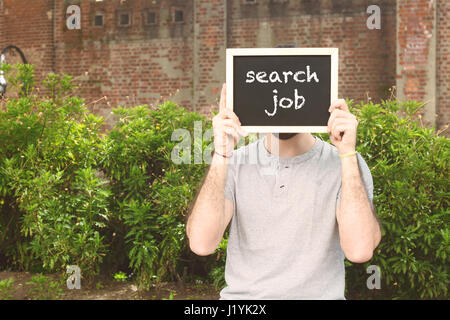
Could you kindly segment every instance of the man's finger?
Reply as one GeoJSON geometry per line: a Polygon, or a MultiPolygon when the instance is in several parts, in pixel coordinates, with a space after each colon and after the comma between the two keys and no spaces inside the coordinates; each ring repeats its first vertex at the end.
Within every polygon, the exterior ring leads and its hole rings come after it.
{"type": "Polygon", "coordinates": [[[224,83],[222,87],[220,100],[219,111],[220,112],[224,111],[226,108],[226,84],[224,83]]]}
{"type": "Polygon", "coordinates": [[[336,125],[333,129],[333,135],[337,141],[341,141],[342,139],[341,133],[345,133],[345,131],[347,131],[351,130],[351,126],[348,124],[338,124],[340,125],[336,125]]]}
{"type": "Polygon", "coordinates": [[[238,122],[237,124],[233,119],[231,119],[228,118],[223,120],[223,125],[225,126],[232,127],[237,131],[239,126],[238,122]]]}
{"type": "Polygon", "coordinates": [[[226,134],[232,136],[235,141],[239,141],[240,137],[236,130],[232,127],[225,127],[224,130],[226,134]]]}
{"type": "Polygon", "coordinates": [[[226,126],[233,127],[239,135],[244,137],[248,136],[248,135],[247,131],[243,129],[240,125],[241,124],[236,123],[234,120],[230,119],[226,119],[222,121],[225,127],[226,126]]]}
{"type": "Polygon", "coordinates": [[[238,131],[241,136],[246,137],[248,136],[248,132],[240,126],[239,127],[238,131]]]}
{"type": "Polygon", "coordinates": [[[225,108],[223,112],[223,113],[226,117],[224,118],[229,118],[233,120],[240,125],[241,125],[241,123],[239,119],[235,113],[231,110],[227,108],[225,108]]]}
{"type": "Polygon", "coordinates": [[[343,123],[348,124],[352,124],[357,123],[357,120],[352,118],[337,117],[339,118],[335,118],[332,125],[341,124],[343,123]]]}
{"type": "Polygon", "coordinates": [[[354,126],[356,120],[352,119],[344,118],[336,118],[329,126],[328,128],[329,132],[334,132],[334,128],[335,128],[340,125],[344,125],[349,126],[349,127],[354,126]]]}
{"type": "Polygon", "coordinates": [[[343,125],[334,125],[331,131],[331,135],[333,136],[336,141],[341,141],[341,131],[338,129],[343,125]]]}
{"type": "Polygon", "coordinates": [[[340,119],[336,119],[336,120],[332,126],[330,134],[337,138],[339,140],[341,140],[341,134],[345,131],[355,130],[355,120],[338,118],[340,119]]]}
{"type": "Polygon", "coordinates": [[[334,119],[339,118],[346,118],[351,117],[351,113],[343,111],[339,109],[335,109],[331,114],[329,118],[328,124],[334,121],[334,119]]]}
{"type": "Polygon", "coordinates": [[[328,132],[334,122],[337,118],[350,119],[354,119],[356,118],[354,115],[349,112],[343,111],[339,109],[335,109],[330,116],[330,117],[327,124],[328,128],[328,132]]]}
{"type": "Polygon", "coordinates": [[[345,100],[343,99],[337,99],[331,104],[328,111],[331,113],[332,112],[336,109],[338,109],[349,112],[349,109],[347,105],[345,100]]]}

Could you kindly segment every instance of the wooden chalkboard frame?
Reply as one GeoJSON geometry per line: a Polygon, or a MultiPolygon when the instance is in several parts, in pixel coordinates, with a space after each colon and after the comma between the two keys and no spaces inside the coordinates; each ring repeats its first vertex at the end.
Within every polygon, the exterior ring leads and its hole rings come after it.
{"type": "MultiPolygon", "coordinates": [[[[305,55],[312,56],[316,55],[321,56],[326,55],[331,57],[331,77],[330,100],[330,104],[338,98],[338,48],[238,48],[240,49],[231,48],[226,50],[226,82],[227,86],[226,97],[226,107],[233,110],[233,77],[234,57],[239,56],[281,56],[286,55],[290,56],[297,55],[305,55]]],[[[293,132],[302,132],[327,133],[327,126],[241,126],[248,132],[270,133],[277,132],[284,132],[288,133],[293,132]]]]}

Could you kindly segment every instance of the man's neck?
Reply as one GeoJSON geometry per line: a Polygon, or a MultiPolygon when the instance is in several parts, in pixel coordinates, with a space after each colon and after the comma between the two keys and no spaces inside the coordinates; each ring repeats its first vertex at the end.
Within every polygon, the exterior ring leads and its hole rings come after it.
{"type": "Polygon", "coordinates": [[[274,136],[270,133],[267,133],[265,142],[265,146],[268,152],[272,154],[282,158],[291,158],[305,153],[309,151],[313,146],[316,140],[310,133],[300,133],[286,140],[279,139],[274,136]]]}

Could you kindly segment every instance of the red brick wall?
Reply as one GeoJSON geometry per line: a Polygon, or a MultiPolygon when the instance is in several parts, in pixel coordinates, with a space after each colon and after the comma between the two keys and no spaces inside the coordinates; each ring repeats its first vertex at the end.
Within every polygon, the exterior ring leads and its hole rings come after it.
{"type": "MultiPolygon", "coordinates": [[[[34,63],[37,77],[41,78],[46,74],[52,70],[53,60],[52,11],[52,1],[44,0],[1,0],[0,5],[0,43],[0,50],[9,45],[15,45],[21,49],[29,63],[34,63]]],[[[21,62],[21,59],[15,59],[10,63],[21,62]]]]}
{"type": "Polygon", "coordinates": [[[95,2],[87,0],[75,1],[56,1],[54,34],[55,45],[53,50],[52,0],[1,0],[0,22],[3,27],[0,37],[0,44],[2,48],[7,44],[17,45],[24,52],[28,62],[35,65],[38,79],[42,79],[49,71],[73,75],[81,85],[80,92],[93,111],[102,115],[106,118],[110,117],[110,107],[121,105],[153,104],[160,100],[169,98],[188,108],[193,109],[192,77],[193,59],[193,22],[192,1],[179,0],[159,1],[154,5],[145,0],[129,0],[123,3],[118,0],[95,2]],[[66,26],[66,8],[74,3],[81,7],[81,30],[68,30],[66,26]],[[158,26],[143,26],[142,9],[153,8],[158,10],[158,26]],[[130,27],[119,27],[116,22],[116,15],[119,10],[131,10],[132,23],[130,27]],[[172,7],[184,9],[185,23],[173,24],[170,20],[170,11],[172,7]],[[94,13],[102,10],[105,15],[105,27],[93,27],[94,13]]]}
{"type": "Polygon", "coordinates": [[[365,100],[368,96],[375,100],[386,97],[389,88],[395,85],[395,66],[396,62],[395,31],[395,1],[374,1],[373,4],[378,3],[381,9],[381,30],[369,30],[365,24],[369,15],[365,13],[368,5],[366,1],[353,1],[351,6],[343,1],[290,1],[278,3],[268,0],[259,0],[255,5],[247,5],[240,1],[229,1],[228,47],[272,47],[282,44],[293,44],[298,47],[338,47],[340,52],[339,71],[339,96],[352,99],[358,102],[365,100]]]}
{"type": "Polygon", "coordinates": [[[195,26],[198,31],[195,35],[195,58],[196,64],[194,67],[194,87],[195,93],[194,93],[196,109],[206,114],[210,114],[211,105],[217,105],[217,99],[220,94],[220,90],[223,82],[225,82],[225,57],[226,41],[225,14],[226,6],[224,0],[197,0],[195,10],[195,26]]]}
{"type": "MultiPolygon", "coordinates": [[[[438,113],[437,126],[441,128],[450,123],[450,1],[440,0],[442,1],[438,1],[437,14],[438,37],[437,42],[437,99],[439,108],[438,113]]],[[[450,129],[445,132],[448,136],[450,133],[450,129]]]]}
{"type": "Polygon", "coordinates": [[[3,29],[4,23],[4,7],[5,5],[4,0],[0,0],[0,49],[1,51],[4,47],[5,46],[4,41],[4,27],[3,29]]]}
{"type": "Polygon", "coordinates": [[[426,70],[429,47],[429,36],[432,31],[432,22],[433,10],[428,6],[428,1],[420,0],[413,0],[409,1],[399,1],[399,29],[398,38],[400,66],[403,69],[399,71],[399,76],[406,75],[406,84],[404,87],[404,94],[409,99],[423,100],[425,93],[426,79],[426,70]]]}
{"type": "Polygon", "coordinates": [[[82,0],[80,6],[82,10],[81,30],[68,30],[65,26],[65,10],[70,3],[58,3],[57,25],[56,66],[57,71],[77,76],[81,79],[83,94],[93,111],[102,115],[107,119],[110,117],[110,106],[147,104],[151,105],[168,98],[192,110],[192,81],[193,53],[192,24],[193,18],[191,1],[158,1],[158,5],[149,5],[149,1],[141,0],[128,1],[122,4],[118,1],[96,2],[82,0]],[[142,11],[149,8],[157,9],[159,22],[158,26],[144,26],[142,11]],[[169,21],[171,7],[185,8],[185,23],[175,24],[169,21]],[[131,12],[131,27],[118,27],[116,13],[124,11],[131,12]],[[96,12],[104,12],[104,27],[93,27],[93,20],[96,12]]]}
{"type": "MultiPolygon", "coordinates": [[[[217,103],[221,85],[225,80],[225,47],[273,47],[279,44],[293,44],[300,47],[331,46],[340,48],[339,96],[360,101],[370,97],[376,101],[387,96],[389,87],[395,84],[397,74],[405,79],[404,94],[409,97],[419,99],[423,97],[426,84],[424,58],[427,54],[428,39],[424,31],[431,27],[426,5],[430,0],[399,0],[400,12],[396,12],[396,0],[377,0],[369,3],[364,0],[345,1],[337,0],[293,0],[277,3],[273,0],[258,0],[256,5],[246,5],[240,0],[126,0],[110,0],[98,2],[88,0],[56,1],[54,26],[52,16],[52,0],[0,0],[0,47],[13,43],[23,50],[28,60],[36,66],[38,78],[53,70],[58,73],[65,72],[77,78],[81,85],[81,94],[92,109],[108,118],[111,107],[119,105],[152,104],[159,99],[169,98],[190,109],[195,109],[207,114],[212,104],[217,103]],[[65,11],[70,4],[79,4],[82,11],[82,30],[67,30],[65,11]],[[366,26],[367,15],[366,10],[370,3],[381,6],[381,30],[369,30],[366,26]],[[155,9],[158,13],[158,26],[143,26],[143,9],[155,9]],[[118,11],[129,10],[132,15],[131,27],[118,27],[116,18],[118,11]],[[186,21],[181,24],[170,23],[170,12],[173,7],[184,8],[186,21]],[[96,11],[105,14],[105,27],[93,27],[93,21],[96,11]],[[409,28],[407,32],[400,32],[398,39],[400,70],[396,71],[397,41],[397,22],[400,28],[409,28]]],[[[439,124],[449,123],[449,91],[449,2],[441,0],[438,4],[437,59],[437,99],[439,107],[439,124]]]]}

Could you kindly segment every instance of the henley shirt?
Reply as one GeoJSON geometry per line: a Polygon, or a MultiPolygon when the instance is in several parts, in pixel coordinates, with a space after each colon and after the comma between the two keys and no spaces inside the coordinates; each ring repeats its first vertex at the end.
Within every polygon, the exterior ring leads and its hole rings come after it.
{"type": "MultiPolygon", "coordinates": [[[[345,279],[344,254],[340,246],[336,209],[340,202],[341,182],[341,161],[337,148],[315,136],[315,143],[309,151],[298,156],[290,158],[281,158],[268,152],[264,144],[266,136],[257,141],[233,151],[233,155],[228,164],[225,191],[225,197],[233,202],[234,210],[229,232],[225,273],[226,287],[220,292],[220,299],[344,299],[345,279]]],[[[359,169],[371,206],[373,197],[373,183],[369,168],[359,153],[357,153],[359,169]]]]}

